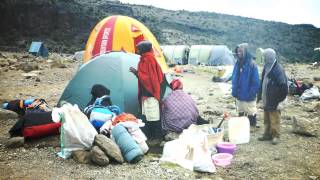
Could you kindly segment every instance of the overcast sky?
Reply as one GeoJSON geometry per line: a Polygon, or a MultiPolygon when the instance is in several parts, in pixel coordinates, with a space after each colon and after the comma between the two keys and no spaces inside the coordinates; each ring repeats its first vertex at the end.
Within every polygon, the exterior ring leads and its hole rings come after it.
{"type": "Polygon", "coordinates": [[[246,17],[250,17],[258,19],[270,20],[288,23],[291,24],[312,24],[315,26],[320,28],[320,0],[120,0],[121,2],[126,3],[135,4],[152,5],[156,7],[173,10],[183,10],[181,9],[192,11],[205,11],[214,12],[233,15],[237,15],[246,17]]]}

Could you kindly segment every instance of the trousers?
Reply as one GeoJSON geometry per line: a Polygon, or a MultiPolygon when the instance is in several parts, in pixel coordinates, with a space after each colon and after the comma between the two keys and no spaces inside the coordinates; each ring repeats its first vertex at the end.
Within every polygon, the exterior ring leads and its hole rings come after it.
{"type": "Polygon", "coordinates": [[[281,114],[280,110],[277,110],[273,111],[264,111],[264,136],[268,136],[274,138],[279,138],[280,136],[280,118],[281,114]]]}

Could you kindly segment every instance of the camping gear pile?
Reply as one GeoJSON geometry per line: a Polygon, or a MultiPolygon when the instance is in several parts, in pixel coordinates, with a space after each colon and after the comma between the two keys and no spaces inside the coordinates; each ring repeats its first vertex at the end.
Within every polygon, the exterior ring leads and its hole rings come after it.
{"type": "Polygon", "coordinates": [[[320,99],[320,93],[318,87],[315,86],[311,83],[304,83],[301,81],[294,79],[290,79],[289,81],[288,79],[289,89],[289,94],[295,96],[295,95],[299,96],[300,100],[304,101],[305,100],[316,99],[320,99]]]}
{"type": "Polygon", "coordinates": [[[19,116],[19,119],[13,127],[9,131],[11,137],[22,136],[26,139],[32,139],[39,138],[59,134],[59,129],[61,125],[60,123],[56,123],[52,120],[51,115],[51,110],[48,105],[44,99],[30,99],[24,100],[16,99],[18,100],[13,100],[3,104],[3,108],[9,110],[16,112],[19,116]]]}
{"type": "Polygon", "coordinates": [[[217,68],[218,72],[216,76],[215,74],[212,79],[213,82],[227,82],[231,80],[233,71],[233,66],[229,66],[229,65],[227,66],[218,66],[217,68]]]}
{"type": "MultiPolygon", "coordinates": [[[[81,112],[77,105],[73,105],[66,103],[60,108],[54,108],[52,114],[52,119],[56,122],[62,122],[61,131],[61,151],[57,154],[61,157],[66,159],[73,156],[73,152],[82,151],[87,152],[89,160],[87,162],[92,162],[98,165],[103,166],[107,165],[110,159],[122,164],[125,160],[130,163],[135,163],[140,161],[145,153],[148,151],[148,147],[145,142],[146,139],[136,123],[136,122],[140,121],[130,114],[121,114],[112,119],[102,120],[105,122],[99,130],[104,133],[98,135],[98,134],[94,125],[96,124],[91,124],[85,113],[81,112]],[[105,124],[111,125],[104,128],[105,124]],[[103,158],[98,158],[97,156],[102,157],[103,158]]],[[[109,116],[105,116],[105,118],[109,118],[109,116]]]]}

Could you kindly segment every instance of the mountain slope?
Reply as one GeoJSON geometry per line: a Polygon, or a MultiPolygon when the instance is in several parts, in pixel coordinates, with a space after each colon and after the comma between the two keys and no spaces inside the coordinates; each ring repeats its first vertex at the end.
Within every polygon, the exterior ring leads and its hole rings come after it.
{"type": "Polygon", "coordinates": [[[51,51],[68,52],[83,49],[86,41],[93,27],[102,19],[107,16],[117,14],[130,16],[136,18],[147,26],[155,35],[161,44],[225,44],[232,49],[238,44],[244,42],[249,42],[252,53],[258,47],[266,48],[271,47],[277,50],[281,56],[292,62],[297,61],[311,61],[314,47],[320,47],[320,29],[316,28],[311,25],[290,25],[283,23],[273,22],[235,16],[204,12],[173,11],[147,6],[123,4],[117,1],[95,0],[29,0],[25,1],[11,0],[5,0],[0,3],[0,40],[0,47],[22,45],[25,49],[31,40],[40,40],[46,43],[51,51]]]}

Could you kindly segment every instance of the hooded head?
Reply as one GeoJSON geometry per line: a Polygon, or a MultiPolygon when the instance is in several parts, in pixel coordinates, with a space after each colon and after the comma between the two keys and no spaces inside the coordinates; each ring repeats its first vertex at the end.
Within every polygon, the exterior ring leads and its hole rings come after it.
{"type": "Polygon", "coordinates": [[[243,44],[239,44],[236,48],[235,50],[236,56],[237,59],[243,62],[243,61],[251,58],[251,54],[248,51],[248,43],[241,43],[243,44]]]}
{"type": "Polygon", "coordinates": [[[269,48],[267,49],[265,49],[263,53],[264,59],[264,64],[266,65],[264,65],[266,70],[269,71],[274,63],[276,62],[276,53],[273,49],[269,48]]]}
{"type": "Polygon", "coordinates": [[[142,41],[137,44],[137,51],[136,53],[140,55],[144,54],[144,53],[152,51],[152,43],[149,41],[145,40],[143,41],[142,41]]]}

